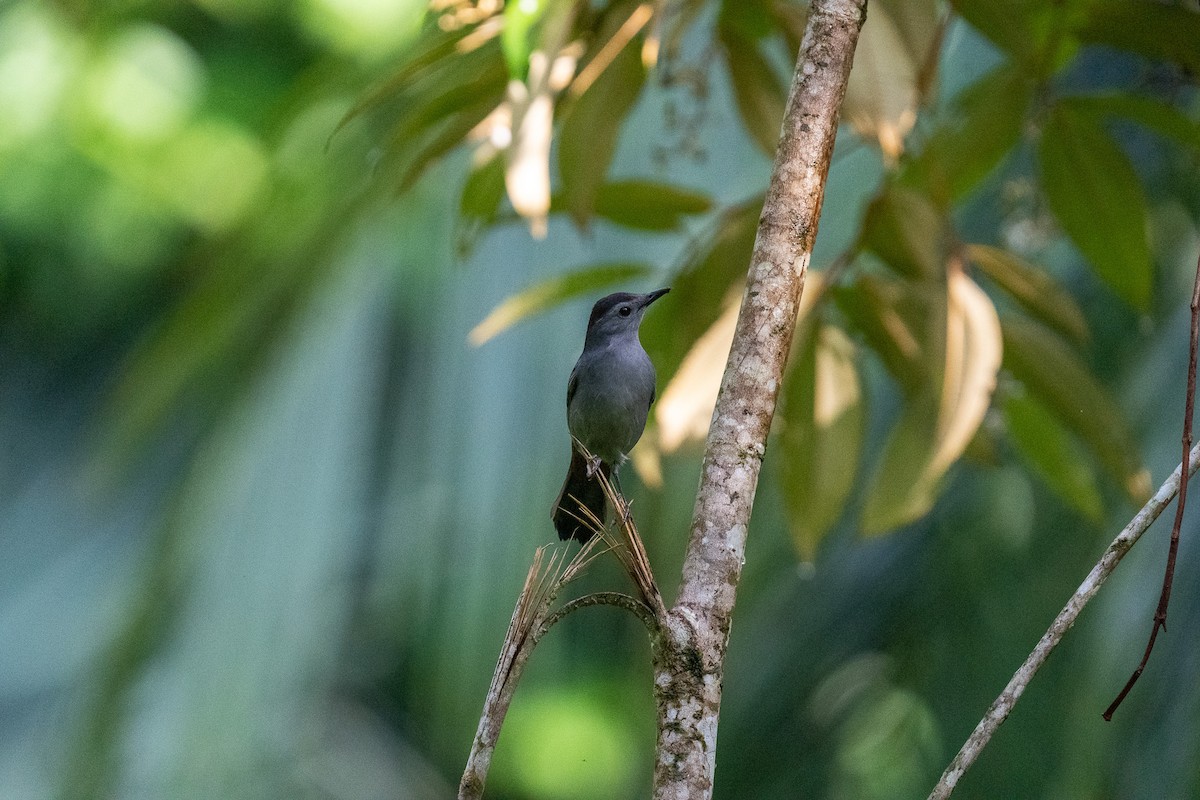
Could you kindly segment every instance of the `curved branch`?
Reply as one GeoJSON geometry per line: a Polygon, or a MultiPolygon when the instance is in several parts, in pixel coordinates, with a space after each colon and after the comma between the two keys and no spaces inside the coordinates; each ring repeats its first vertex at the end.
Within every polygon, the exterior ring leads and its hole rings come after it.
{"type": "MultiPolygon", "coordinates": [[[[928,796],[928,800],[944,800],[950,796],[962,776],[973,763],[998,728],[1009,715],[1030,681],[1068,630],[1072,627],[1081,611],[1097,592],[1124,556],[1170,503],[1180,490],[1181,464],[1119,534],[1110,545],[1001,693],[993,703],[928,796]]],[[[1189,479],[1200,467],[1200,444],[1190,451],[1188,473],[1189,479]]]]}
{"type": "Polygon", "coordinates": [[[535,644],[551,627],[569,614],[581,608],[598,605],[609,605],[627,610],[639,618],[653,637],[660,632],[659,623],[652,610],[646,604],[631,596],[620,592],[607,591],[593,593],[576,598],[566,603],[546,618],[531,638],[535,644]]]}

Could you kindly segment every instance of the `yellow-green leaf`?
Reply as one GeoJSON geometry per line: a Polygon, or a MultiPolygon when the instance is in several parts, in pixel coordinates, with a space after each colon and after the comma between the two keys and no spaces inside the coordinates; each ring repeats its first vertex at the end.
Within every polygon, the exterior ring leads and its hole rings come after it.
{"type": "Polygon", "coordinates": [[[966,257],[985,275],[1022,305],[1031,314],[1077,342],[1087,341],[1089,334],[1086,319],[1074,298],[1057,283],[1046,271],[1035,266],[1009,251],[985,245],[971,244],[965,247],[966,257]]]}
{"type": "Polygon", "coordinates": [[[545,280],[507,298],[494,308],[469,334],[468,338],[471,344],[479,346],[518,322],[533,315],[544,312],[566,301],[615,284],[631,280],[648,274],[654,270],[649,265],[632,263],[612,263],[596,265],[545,280]]]}
{"type": "Polygon", "coordinates": [[[781,411],[781,433],[779,437],[780,475],[793,540],[802,559],[812,562],[823,538],[841,515],[857,476],[866,422],[865,407],[854,342],[840,328],[826,324],[807,325],[797,358],[785,378],[781,411]]]}

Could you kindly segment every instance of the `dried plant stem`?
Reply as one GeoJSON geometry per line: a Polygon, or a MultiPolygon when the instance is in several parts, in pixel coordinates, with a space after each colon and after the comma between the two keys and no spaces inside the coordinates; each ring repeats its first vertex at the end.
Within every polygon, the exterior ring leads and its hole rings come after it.
{"type": "MultiPolygon", "coordinates": [[[[929,800],[943,800],[950,796],[962,776],[973,763],[1000,725],[1008,716],[1037,671],[1073,624],[1085,606],[1097,592],[1129,550],[1167,507],[1180,490],[1182,463],[1117,536],[1087,576],[978,724],[929,795],[929,800]]],[[[1188,458],[1188,477],[1194,475],[1200,465],[1200,445],[1190,451],[1188,458]]]]}

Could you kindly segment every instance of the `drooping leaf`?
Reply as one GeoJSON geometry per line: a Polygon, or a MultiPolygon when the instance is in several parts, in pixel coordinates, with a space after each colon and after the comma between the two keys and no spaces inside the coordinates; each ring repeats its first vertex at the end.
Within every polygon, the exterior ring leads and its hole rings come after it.
{"type": "Polygon", "coordinates": [[[863,223],[862,246],[873,252],[899,273],[914,278],[931,278],[941,271],[945,262],[948,239],[946,218],[925,196],[915,190],[892,185],[869,204],[863,223]]]}
{"type": "Polygon", "coordinates": [[[1003,405],[1004,414],[1010,439],[1035,472],[1057,495],[1087,518],[1097,521],[1103,518],[1103,505],[1092,462],[1079,444],[1062,426],[1061,421],[1044,406],[1027,394],[1013,393],[1006,398],[1003,405]]]}
{"type": "Polygon", "coordinates": [[[1147,311],[1150,303],[1153,277],[1147,233],[1147,204],[1134,167],[1117,145],[1092,117],[1067,107],[1059,106],[1050,115],[1043,130],[1039,151],[1041,182],[1051,209],[1066,233],[1088,260],[1102,280],[1120,297],[1137,310],[1147,311]]]}
{"type": "Polygon", "coordinates": [[[485,228],[495,222],[505,195],[504,172],[504,159],[499,153],[493,153],[489,158],[473,166],[464,185],[460,198],[456,251],[460,257],[464,257],[470,252],[477,238],[485,228]]]}
{"type": "Polygon", "coordinates": [[[1089,335],[1087,322],[1075,299],[1045,271],[1006,250],[985,245],[971,244],[964,247],[967,258],[996,284],[1021,304],[1029,313],[1077,342],[1087,341],[1089,335]]]}
{"type": "Polygon", "coordinates": [[[786,97],[786,90],[776,71],[760,51],[757,39],[746,35],[741,27],[729,22],[730,17],[724,13],[718,26],[718,36],[725,54],[735,101],[744,126],[751,139],[768,158],[773,158],[779,141],[786,97]]]}
{"type": "Polygon", "coordinates": [[[564,302],[615,284],[625,282],[651,273],[654,269],[647,264],[629,263],[610,263],[595,265],[547,279],[507,298],[494,308],[468,335],[469,342],[476,346],[481,345],[518,322],[533,315],[544,312],[564,302]]]}
{"type": "Polygon", "coordinates": [[[638,48],[631,44],[622,49],[585,92],[571,104],[562,122],[558,144],[558,166],[562,184],[561,193],[565,207],[578,226],[586,226],[594,212],[597,191],[605,182],[624,119],[637,101],[645,80],[645,71],[638,48]]]}
{"type": "Polygon", "coordinates": [[[676,276],[670,281],[672,302],[669,308],[656,307],[655,313],[647,316],[642,325],[642,340],[661,374],[669,374],[697,340],[716,320],[724,308],[731,288],[741,285],[749,266],[764,197],[760,195],[729,208],[719,214],[705,231],[687,247],[676,276]]]}
{"type": "Polygon", "coordinates": [[[707,195],[677,186],[641,180],[623,180],[605,184],[598,189],[595,200],[595,215],[623,226],[636,229],[661,231],[677,229],[685,216],[703,213],[711,209],[711,200],[707,195]]]}
{"type": "Polygon", "coordinates": [[[426,171],[442,157],[463,143],[468,133],[495,109],[496,98],[484,96],[476,105],[465,108],[448,116],[409,140],[404,148],[396,147],[387,154],[380,167],[380,172],[392,177],[400,194],[413,186],[426,171]]]}
{"type": "Polygon", "coordinates": [[[1095,115],[1120,117],[1134,122],[1162,136],[1173,140],[1194,151],[1200,151],[1200,124],[1175,107],[1153,97],[1122,92],[1112,92],[1103,94],[1067,97],[1059,101],[1062,106],[1095,115]]]}
{"type": "Polygon", "coordinates": [[[1144,0],[1096,0],[1086,5],[1087,10],[1075,27],[1075,33],[1085,42],[1107,45],[1135,53],[1151,60],[1176,63],[1194,75],[1200,72],[1200,13],[1184,4],[1163,3],[1144,0]]]}
{"type": "Polygon", "coordinates": [[[1150,496],[1149,474],[1141,462],[1132,433],[1113,400],[1069,346],[1050,330],[1035,323],[1008,315],[1003,321],[1005,368],[1024,384],[1030,394],[1052,411],[1068,429],[1074,432],[1131,500],[1140,504],[1150,496]]]}
{"type": "Polygon", "coordinates": [[[883,0],[874,3],[861,32],[842,108],[843,116],[863,138],[875,141],[888,160],[894,162],[903,152],[905,138],[916,121],[917,111],[933,82],[944,15],[934,0],[883,0]]]}
{"type": "Polygon", "coordinates": [[[780,433],[777,448],[780,460],[780,476],[792,537],[802,559],[812,561],[823,538],[841,515],[857,476],[865,429],[866,411],[854,342],[840,329],[828,324],[805,325],[796,359],[789,369],[783,384],[780,433]]]}
{"type": "Polygon", "coordinates": [[[923,390],[909,397],[897,423],[885,443],[883,455],[868,487],[861,526],[866,535],[877,535],[917,519],[931,509],[940,492],[942,479],[952,464],[961,456],[984,418],[994,390],[1002,352],[1000,323],[990,300],[982,290],[960,271],[951,271],[946,286],[944,347],[927,347],[930,357],[941,356],[942,364],[929,366],[930,373],[941,373],[941,381],[926,384],[923,390]]]}
{"type": "Polygon", "coordinates": [[[942,352],[945,327],[945,293],[942,287],[933,282],[916,283],[868,273],[849,284],[834,289],[834,298],[845,317],[863,337],[904,391],[911,396],[918,394],[928,385],[939,380],[941,374],[940,357],[935,354],[942,352]]]}
{"type": "Polygon", "coordinates": [[[931,134],[920,153],[904,165],[900,179],[905,185],[922,187],[939,205],[946,207],[965,196],[992,172],[1020,139],[1025,117],[1033,92],[1033,85],[1026,74],[1013,64],[1007,63],[983,77],[960,93],[951,105],[948,113],[931,134]]]}

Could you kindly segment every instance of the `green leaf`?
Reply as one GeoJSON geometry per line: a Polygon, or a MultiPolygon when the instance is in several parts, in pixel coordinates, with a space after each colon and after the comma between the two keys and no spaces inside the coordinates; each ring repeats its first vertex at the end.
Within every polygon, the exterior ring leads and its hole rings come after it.
{"type": "Polygon", "coordinates": [[[1047,52],[1052,46],[1062,50],[1071,44],[1058,34],[1062,3],[1051,0],[951,0],[952,5],[959,15],[1002,50],[1008,53],[1018,64],[1038,66],[1044,74],[1049,65],[1060,63],[1065,56],[1060,52],[1052,54],[1047,52]]]}
{"type": "Polygon", "coordinates": [[[460,198],[456,251],[460,258],[468,256],[481,232],[496,221],[505,193],[505,163],[501,153],[494,153],[489,159],[473,167],[464,185],[460,198]]]}
{"type": "Polygon", "coordinates": [[[672,290],[672,302],[647,316],[642,325],[642,341],[662,374],[671,374],[694,343],[717,321],[730,290],[740,285],[749,267],[764,196],[759,195],[722,212],[702,235],[689,244],[677,273],[670,283],[672,290]]]}
{"type": "Polygon", "coordinates": [[[494,308],[468,335],[469,342],[476,346],[481,345],[518,322],[533,315],[541,313],[574,298],[591,293],[614,284],[628,281],[651,273],[654,269],[650,265],[635,263],[608,263],[590,266],[574,272],[549,278],[507,298],[494,308]]]}
{"type": "Polygon", "coordinates": [[[927,372],[941,377],[909,397],[899,419],[885,443],[883,454],[868,487],[861,525],[864,534],[877,535],[913,521],[929,511],[940,494],[943,477],[969,446],[989,407],[1001,361],[1001,332],[999,320],[988,296],[960,271],[948,276],[944,305],[945,327],[941,346],[926,346],[927,372]]]}
{"type": "Polygon", "coordinates": [[[1076,27],[1075,33],[1085,42],[1107,45],[1132,52],[1152,60],[1174,62],[1193,75],[1200,73],[1200,13],[1182,4],[1151,2],[1140,0],[1095,0],[1088,4],[1087,11],[1076,27]]]}
{"type": "Polygon", "coordinates": [[[1009,251],[985,245],[971,244],[964,247],[967,258],[996,284],[1015,299],[1031,314],[1077,342],[1083,342],[1090,338],[1086,319],[1071,294],[1064,290],[1046,271],[1035,266],[1009,251]]]}
{"type": "Polygon", "coordinates": [[[1130,499],[1137,503],[1144,502],[1150,495],[1150,475],[1141,462],[1133,436],[1124,418],[1104,387],[1100,385],[1070,347],[1052,331],[1035,323],[1009,316],[1002,321],[1004,340],[1004,367],[1025,385],[1030,394],[1052,411],[1067,428],[1077,434],[1110,476],[1119,484],[1130,499]]]}
{"type": "Polygon", "coordinates": [[[558,165],[562,183],[562,202],[578,226],[586,226],[594,212],[597,192],[605,182],[624,119],[636,103],[645,81],[645,70],[638,47],[631,44],[621,50],[587,90],[569,107],[563,120],[558,143],[558,165]]]}
{"type": "Polygon", "coordinates": [[[821,541],[841,515],[857,476],[865,430],[866,412],[855,345],[843,331],[833,325],[810,325],[799,345],[799,356],[789,369],[784,381],[781,409],[782,422],[778,445],[781,456],[780,473],[792,537],[802,559],[813,561],[821,541]]]}
{"type": "Polygon", "coordinates": [[[1089,519],[1096,521],[1103,519],[1103,504],[1097,484],[1097,477],[1086,454],[1075,439],[1063,428],[1060,420],[1038,401],[1025,394],[1011,394],[1005,399],[1003,408],[1010,439],[1038,476],[1057,494],[1072,507],[1089,519]]]}
{"type": "Polygon", "coordinates": [[[718,37],[724,49],[735,101],[744,126],[751,139],[768,158],[773,158],[780,138],[786,95],[786,91],[776,71],[760,52],[757,41],[744,35],[739,28],[729,24],[718,25],[718,37]]]}
{"type": "Polygon", "coordinates": [[[435,25],[426,25],[423,34],[415,40],[423,45],[404,61],[385,79],[369,90],[341,119],[334,128],[331,138],[347,124],[359,116],[374,110],[403,95],[423,71],[454,56],[459,43],[465,35],[474,29],[466,26],[452,31],[443,31],[435,25]]]}
{"type": "Polygon", "coordinates": [[[1091,117],[1060,105],[1050,115],[1043,130],[1039,153],[1042,185],[1051,209],[1066,233],[1089,261],[1097,273],[1117,295],[1139,311],[1148,311],[1150,303],[1153,277],[1147,234],[1147,204],[1133,166],[1117,145],[1091,117]]]}
{"type": "Polygon", "coordinates": [[[1026,114],[1032,97],[1033,87],[1026,74],[1013,64],[1005,64],[989,73],[961,92],[950,107],[948,115],[934,129],[919,155],[904,164],[900,180],[907,185],[921,187],[944,208],[968,194],[988,176],[1020,140],[1026,114]]]}
{"type": "MultiPolygon", "coordinates": [[[[607,183],[598,189],[595,200],[595,214],[617,224],[640,230],[665,231],[678,229],[684,217],[707,212],[711,207],[711,200],[707,195],[680,187],[640,180],[626,180],[607,183]]],[[[552,210],[559,210],[556,203],[552,203],[552,210]]]]}
{"type": "Polygon", "coordinates": [[[1120,92],[1069,97],[1058,101],[1061,106],[1088,114],[1120,117],[1134,122],[1162,136],[1173,140],[1194,151],[1200,151],[1200,124],[1175,107],[1155,98],[1120,92]]]}
{"type": "Polygon", "coordinates": [[[944,271],[948,234],[946,217],[922,194],[909,188],[890,186],[868,206],[863,223],[862,246],[873,252],[900,274],[915,278],[931,278],[944,271]]]}

